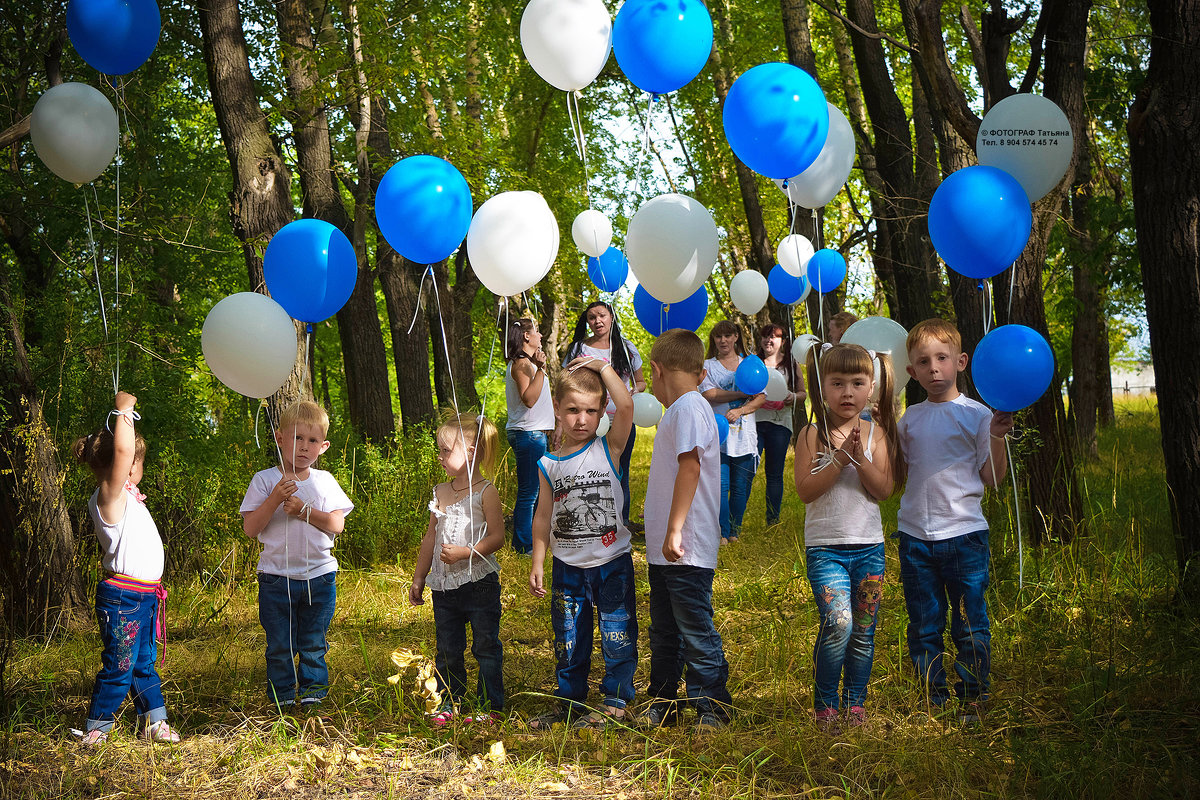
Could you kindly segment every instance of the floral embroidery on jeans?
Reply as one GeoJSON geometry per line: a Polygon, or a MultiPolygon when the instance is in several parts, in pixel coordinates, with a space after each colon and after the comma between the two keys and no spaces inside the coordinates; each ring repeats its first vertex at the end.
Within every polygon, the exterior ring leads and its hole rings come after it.
{"type": "Polygon", "coordinates": [[[139,621],[122,618],[115,631],[117,635],[115,643],[116,652],[118,656],[118,668],[122,671],[128,671],[132,666],[135,646],[140,630],[140,625],[139,621]]]}

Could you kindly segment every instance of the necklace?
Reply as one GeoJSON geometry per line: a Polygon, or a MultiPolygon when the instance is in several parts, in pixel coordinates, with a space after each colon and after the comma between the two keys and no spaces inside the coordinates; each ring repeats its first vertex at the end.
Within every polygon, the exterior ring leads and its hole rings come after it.
{"type": "MultiPolygon", "coordinates": [[[[468,490],[471,488],[472,482],[469,476],[467,480],[467,485],[461,488],[455,487],[454,482],[456,478],[453,478],[448,482],[453,492],[460,493],[468,490]]],[[[478,481],[474,482],[478,484],[478,481]]]]}

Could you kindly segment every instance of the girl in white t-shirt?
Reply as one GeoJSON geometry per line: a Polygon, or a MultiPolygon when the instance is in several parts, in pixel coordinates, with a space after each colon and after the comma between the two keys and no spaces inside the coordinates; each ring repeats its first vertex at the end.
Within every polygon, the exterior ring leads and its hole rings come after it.
{"type": "Polygon", "coordinates": [[[884,539],[878,503],[892,494],[902,469],[892,402],[881,402],[879,423],[860,419],[875,387],[875,360],[879,365],[879,396],[892,398],[893,378],[889,356],[870,352],[857,345],[823,345],[819,356],[811,352],[808,361],[809,396],[813,398],[814,423],[801,430],[796,443],[795,483],[800,499],[806,504],[805,535],[807,573],[820,615],[820,626],[814,649],[814,702],[817,726],[832,733],[837,727],[841,681],[840,706],[846,710],[846,727],[857,726],[865,720],[864,704],[873,661],[875,627],[884,585],[884,539]]]}
{"type": "Polygon", "coordinates": [[[422,604],[427,579],[432,596],[437,645],[436,669],[439,692],[444,696],[443,704],[433,715],[434,725],[449,724],[467,697],[467,677],[464,653],[466,646],[466,625],[471,624],[472,650],[479,667],[475,701],[489,713],[465,719],[469,722],[498,721],[505,705],[503,674],[503,650],[498,633],[501,613],[499,566],[493,554],[503,546],[505,537],[501,500],[495,487],[483,476],[493,470],[497,453],[498,431],[486,417],[464,414],[449,418],[436,432],[439,460],[450,480],[435,486],[429,508],[432,516],[422,541],[408,597],[413,606],[422,604]]]}

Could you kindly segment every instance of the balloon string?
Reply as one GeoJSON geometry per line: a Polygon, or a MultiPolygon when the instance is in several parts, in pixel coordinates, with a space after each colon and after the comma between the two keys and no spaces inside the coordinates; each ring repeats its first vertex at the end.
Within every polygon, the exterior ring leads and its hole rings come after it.
{"type": "Polygon", "coordinates": [[[413,317],[407,332],[408,334],[412,333],[419,315],[423,307],[422,302],[426,279],[431,279],[433,275],[432,265],[428,265],[422,276],[419,286],[419,291],[413,317]]]}
{"type": "MultiPolygon", "coordinates": [[[[289,630],[289,653],[295,652],[292,632],[294,628],[293,607],[291,592],[291,575],[289,521],[290,515],[285,513],[284,520],[284,535],[285,569],[286,576],[285,583],[288,600],[289,630]]],[[[272,439],[276,444],[276,450],[282,479],[287,479],[281,450],[279,446],[276,425],[268,408],[267,418],[272,434],[272,439]]],[[[293,679],[298,683],[297,668],[294,658],[292,659],[293,679]]],[[[295,440],[294,436],[292,440],[293,452],[293,465],[294,463],[295,440]]],[[[309,593],[309,603],[311,606],[311,587],[309,593]]]]}
{"type": "Polygon", "coordinates": [[[1013,488],[1013,499],[1016,522],[1016,529],[1018,549],[1018,560],[1019,590],[1023,590],[1023,542],[1021,518],[1021,506],[1018,491],[1018,486],[1016,464],[1012,457],[1010,443],[1006,435],[1005,440],[1005,446],[1013,488]]]}
{"type": "Polygon", "coordinates": [[[587,159],[587,145],[582,116],[578,102],[580,91],[567,91],[567,109],[573,135],[580,156],[584,174],[584,188],[589,208],[591,207],[590,182],[587,159]],[[572,105],[575,109],[572,115],[572,105]]]}
{"type": "MultiPolygon", "coordinates": [[[[122,137],[119,131],[115,160],[115,192],[116,196],[114,262],[114,295],[113,310],[114,316],[115,380],[120,383],[120,358],[121,354],[119,316],[120,290],[120,246],[121,224],[121,168],[123,159],[121,151],[122,137]]],[[[122,78],[115,87],[118,109],[125,110],[124,81],[122,78]]],[[[124,132],[128,132],[128,117],[124,114],[124,132]]]]}
{"type": "Polygon", "coordinates": [[[824,246],[822,243],[823,235],[819,223],[818,211],[814,208],[811,212],[811,216],[815,240],[814,245],[814,249],[820,249],[824,246]]]}
{"type": "MultiPolygon", "coordinates": [[[[505,303],[498,307],[496,323],[494,328],[496,335],[493,339],[489,352],[489,357],[486,370],[484,374],[486,381],[484,384],[484,395],[481,408],[481,416],[486,413],[488,397],[491,385],[491,372],[496,343],[499,338],[500,322],[500,316],[506,312],[505,303]]],[[[505,336],[507,336],[507,326],[505,329],[505,336]]]]}
{"type": "Polygon", "coordinates": [[[983,333],[985,337],[990,331],[994,322],[994,306],[990,283],[985,279],[980,282],[979,286],[984,295],[983,304],[983,333]]]}
{"type": "MultiPolygon", "coordinates": [[[[85,204],[85,216],[87,228],[89,247],[92,258],[104,334],[104,340],[106,348],[110,343],[110,335],[107,317],[106,304],[104,298],[102,282],[99,270],[99,263],[92,223],[92,216],[86,190],[82,194],[85,204]]],[[[119,391],[118,374],[114,369],[111,373],[114,395],[119,391]]]]}

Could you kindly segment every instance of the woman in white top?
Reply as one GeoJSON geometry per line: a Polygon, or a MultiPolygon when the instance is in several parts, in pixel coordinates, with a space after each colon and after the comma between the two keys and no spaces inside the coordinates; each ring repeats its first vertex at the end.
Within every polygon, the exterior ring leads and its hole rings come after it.
{"type": "Polygon", "coordinates": [[[531,318],[519,318],[510,324],[505,336],[507,361],[505,389],[508,413],[506,436],[516,458],[517,472],[517,494],[513,514],[514,529],[512,543],[513,549],[520,554],[529,554],[532,549],[532,520],[538,497],[539,484],[538,461],[547,451],[547,434],[555,425],[549,379],[546,372],[546,356],[542,349],[542,335],[531,318]]]}
{"type": "MultiPolygon", "coordinates": [[[[591,356],[609,361],[632,394],[645,391],[646,385],[642,368],[643,362],[634,344],[621,336],[619,323],[611,305],[601,300],[590,304],[579,317],[563,365],[581,356],[591,356]],[[622,346],[614,348],[612,342],[619,342],[622,346]]],[[[644,525],[630,521],[630,505],[629,466],[636,438],[636,426],[634,426],[619,459],[620,479],[624,497],[621,515],[624,526],[636,534],[644,531],[644,525]]],[[[610,400],[607,410],[610,421],[615,413],[615,407],[610,400]]]]}
{"type": "Polygon", "coordinates": [[[706,376],[698,390],[712,406],[715,414],[724,416],[729,421],[729,432],[721,448],[721,502],[720,519],[722,544],[738,540],[744,514],[757,465],[757,435],[754,412],[765,402],[765,395],[748,395],[737,389],[735,373],[745,355],[741,329],[728,319],[716,323],[710,334],[705,368],[706,376]]]}
{"type": "Polygon", "coordinates": [[[781,325],[769,323],[759,330],[759,345],[757,354],[769,369],[775,369],[782,373],[787,381],[788,393],[782,401],[766,400],[755,416],[758,441],[758,453],[761,459],[765,452],[764,465],[766,481],[766,524],[770,526],[779,522],[783,488],[783,472],[793,432],[793,412],[798,400],[802,411],[806,397],[801,372],[792,359],[789,341],[781,325]]]}

